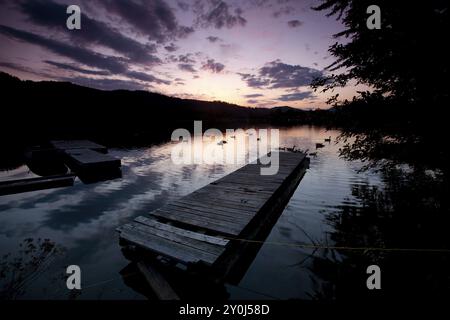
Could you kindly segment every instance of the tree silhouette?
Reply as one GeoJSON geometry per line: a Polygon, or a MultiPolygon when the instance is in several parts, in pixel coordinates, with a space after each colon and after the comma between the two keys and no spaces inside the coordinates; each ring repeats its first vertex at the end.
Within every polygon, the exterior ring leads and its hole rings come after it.
{"type": "Polygon", "coordinates": [[[336,42],[329,48],[329,52],[337,59],[327,67],[329,75],[315,81],[312,87],[326,91],[345,86],[352,80],[372,87],[375,94],[380,94],[404,103],[415,104],[443,102],[448,100],[448,62],[449,52],[445,35],[448,29],[448,2],[436,0],[420,2],[379,0],[375,2],[371,0],[325,0],[314,9],[320,11],[328,11],[327,16],[334,16],[344,24],[345,30],[334,35],[336,42]],[[381,29],[369,30],[365,23],[370,14],[366,13],[367,7],[374,4],[378,5],[381,10],[381,29]]]}

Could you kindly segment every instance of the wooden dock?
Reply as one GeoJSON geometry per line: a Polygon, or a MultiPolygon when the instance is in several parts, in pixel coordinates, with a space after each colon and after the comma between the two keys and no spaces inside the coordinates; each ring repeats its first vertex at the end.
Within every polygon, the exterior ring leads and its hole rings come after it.
{"type": "Polygon", "coordinates": [[[58,150],[63,151],[77,149],[88,149],[96,151],[102,153],[107,153],[108,151],[106,147],[91,141],[87,140],[54,140],[50,142],[50,143],[52,147],[58,150]]]}
{"type": "Polygon", "coordinates": [[[28,178],[9,181],[0,181],[0,196],[5,195],[45,189],[73,186],[75,178],[74,174],[69,173],[69,174],[60,175],[56,175],[44,177],[28,178]]]}
{"type": "Polygon", "coordinates": [[[51,146],[57,150],[71,170],[77,173],[80,178],[84,177],[84,180],[89,180],[89,178],[94,176],[93,182],[97,181],[96,177],[99,176],[107,178],[109,177],[113,178],[118,177],[117,172],[120,172],[121,160],[107,154],[108,152],[106,147],[88,140],[55,140],[50,142],[51,146]]]}
{"type": "Polygon", "coordinates": [[[0,181],[0,196],[3,195],[61,187],[72,186],[77,175],[83,183],[93,183],[118,178],[122,176],[121,167],[121,160],[109,155],[106,147],[88,140],[54,140],[47,144],[28,148],[24,155],[26,160],[26,164],[31,171],[39,177],[17,179],[4,181],[0,181]]]}
{"type": "Polygon", "coordinates": [[[83,172],[89,170],[110,170],[118,168],[121,166],[121,161],[107,154],[100,153],[96,151],[89,149],[71,149],[65,151],[67,163],[70,168],[76,172],[82,171],[83,172]]]}
{"type": "Polygon", "coordinates": [[[120,226],[117,230],[120,234],[121,243],[126,246],[131,245],[147,253],[185,265],[189,269],[198,266],[210,268],[220,280],[233,276],[233,269],[249,256],[247,252],[253,241],[264,240],[275,223],[308,168],[309,160],[303,153],[279,152],[279,170],[277,174],[264,176],[259,173],[263,165],[258,161],[247,165],[216,181],[186,196],[171,202],[150,213],[136,218],[133,222],[120,226]]]}

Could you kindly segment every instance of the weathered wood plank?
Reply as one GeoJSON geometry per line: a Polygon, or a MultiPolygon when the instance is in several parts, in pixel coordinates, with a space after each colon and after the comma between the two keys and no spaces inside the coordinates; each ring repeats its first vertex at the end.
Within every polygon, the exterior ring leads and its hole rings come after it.
{"type": "Polygon", "coordinates": [[[208,219],[203,219],[199,217],[194,215],[184,214],[175,214],[170,212],[166,212],[161,209],[157,209],[149,214],[155,216],[176,222],[178,222],[193,226],[198,227],[211,231],[230,236],[237,236],[241,230],[240,226],[236,225],[231,226],[229,225],[224,225],[217,221],[212,221],[208,219]]]}
{"type": "Polygon", "coordinates": [[[161,230],[165,230],[193,239],[224,247],[230,242],[228,240],[218,237],[211,236],[175,227],[174,226],[158,222],[156,220],[141,216],[140,216],[135,219],[135,221],[161,230]]]}
{"type": "Polygon", "coordinates": [[[209,186],[214,190],[214,187],[227,190],[228,191],[234,191],[244,193],[255,193],[268,194],[272,194],[274,190],[278,188],[280,184],[266,184],[246,182],[244,183],[240,183],[236,181],[222,181],[214,183],[209,186]]]}
{"type": "Polygon", "coordinates": [[[180,198],[182,199],[172,201],[172,204],[179,204],[185,206],[190,206],[190,207],[194,206],[197,208],[199,208],[218,211],[216,212],[220,213],[224,213],[233,217],[237,216],[241,216],[241,215],[245,217],[249,216],[253,216],[254,211],[241,207],[227,207],[220,205],[218,207],[217,202],[211,201],[213,202],[203,202],[193,201],[188,199],[180,198]]]}
{"type": "Polygon", "coordinates": [[[129,225],[124,225],[120,230],[120,237],[125,240],[157,253],[163,253],[168,256],[183,263],[196,263],[202,261],[208,264],[212,264],[217,258],[217,256],[179,243],[144,232],[129,225]]]}
{"type": "Polygon", "coordinates": [[[199,250],[209,253],[209,254],[219,256],[224,250],[223,246],[214,245],[203,241],[187,237],[178,233],[173,232],[152,227],[148,225],[137,222],[133,222],[128,225],[130,228],[155,236],[171,241],[199,250]]]}
{"type": "Polygon", "coordinates": [[[266,199],[261,197],[250,197],[250,195],[246,195],[241,193],[233,192],[216,192],[213,196],[206,191],[199,191],[191,194],[190,198],[197,201],[202,201],[207,198],[210,198],[218,202],[225,202],[234,203],[240,205],[246,206],[253,209],[253,212],[257,211],[264,203],[266,199]]]}
{"type": "Polygon", "coordinates": [[[211,213],[204,213],[199,211],[189,210],[184,210],[183,208],[179,208],[170,206],[166,206],[160,210],[174,214],[172,215],[188,217],[198,220],[220,225],[223,227],[227,227],[232,229],[236,228],[237,229],[241,228],[249,222],[247,221],[238,221],[240,220],[233,221],[230,219],[226,220],[219,216],[216,216],[211,213]]]}
{"type": "MultiPolygon", "coordinates": [[[[244,203],[233,203],[228,201],[228,199],[223,200],[216,198],[202,198],[201,204],[209,207],[218,208],[222,210],[231,209],[239,210],[240,214],[245,214],[253,216],[255,213],[255,206],[248,206],[244,203]]],[[[182,201],[188,203],[192,205],[196,205],[200,202],[196,199],[190,198],[183,198],[177,201],[182,201]]]]}
{"type": "Polygon", "coordinates": [[[192,206],[194,205],[188,205],[176,202],[171,202],[166,208],[171,210],[171,209],[175,208],[175,210],[181,210],[182,212],[186,212],[204,217],[209,217],[215,219],[232,222],[237,221],[241,223],[247,223],[250,219],[250,215],[242,216],[237,216],[225,211],[221,211],[215,210],[211,208],[206,208],[198,205],[192,206]]]}

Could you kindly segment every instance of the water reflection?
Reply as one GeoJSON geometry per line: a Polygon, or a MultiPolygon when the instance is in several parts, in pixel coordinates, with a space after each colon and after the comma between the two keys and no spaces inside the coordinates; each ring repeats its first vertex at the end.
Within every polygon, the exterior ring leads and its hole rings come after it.
{"type": "MultiPolygon", "coordinates": [[[[359,172],[363,163],[345,161],[337,155],[343,144],[334,142],[340,131],[304,126],[280,129],[280,146],[307,149],[318,154],[311,158],[310,168],[242,280],[237,286],[227,286],[229,298],[258,298],[345,299],[360,298],[368,295],[365,285],[367,264],[379,263],[384,271],[383,294],[393,296],[404,289],[417,294],[426,289],[448,294],[448,268],[448,255],[409,253],[360,252],[306,248],[279,244],[305,243],[335,246],[438,247],[449,247],[449,240],[445,228],[448,224],[448,202],[444,194],[445,187],[436,184],[439,179],[434,175],[406,174],[402,171],[380,172],[373,170],[359,172]],[[418,286],[414,287],[408,280],[414,271],[418,286]],[[316,150],[316,143],[323,143],[325,147],[316,150]],[[413,271],[403,274],[405,268],[413,271]],[[331,141],[325,141],[331,135],[331,141]]],[[[175,165],[171,160],[172,142],[146,148],[111,149],[109,154],[122,159],[122,178],[86,185],[77,180],[72,188],[37,191],[0,197],[0,254],[17,252],[17,245],[26,238],[46,238],[67,249],[60,259],[61,264],[79,264],[83,272],[84,289],[78,299],[146,299],[144,295],[130,288],[119,274],[129,263],[121,253],[115,228],[137,216],[155,209],[172,200],[187,194],[235,170],[239,164],[209,164],[175,165]]],[[[52,297],[66,299],[68,292],[58,291],[52,282],[41,280],[28,286],[18,298],[39,298],[43,287],[54,291],[52,297]]],[[[218,151],[229,148],[233,144],[215,145],[218,151]]],[[[47,272],[60,272],[54,267],[50,266],[47,272]]]]}
{"type": "MultiPolygon", "coordinates": [[[[0,264],[0,299],[5,300],[11,300],[16,299],[22,295],[27,291],[29,286],[33,285],[42,275],[48,273],[48,269],[55,264],[57,257],[63,254],[64,249],[47,239],[39,239],[27,238],[19,244],[17,250],[13,253],[7,253],[3,255],[0,264]]],[[[63,282],[64,278],[62,272],[58,274],[54,275],[49,279],[45,280],[49,283],[63,282]]]]}
{"type": "Polygon", "coordinates": [[[27,165],[23,164],[22,164],[17,167],[4,170],[0,170],[0,181],[7,181],[20,179],[33,178],[39,177],[39,176],[31,171],[27,165]]]}

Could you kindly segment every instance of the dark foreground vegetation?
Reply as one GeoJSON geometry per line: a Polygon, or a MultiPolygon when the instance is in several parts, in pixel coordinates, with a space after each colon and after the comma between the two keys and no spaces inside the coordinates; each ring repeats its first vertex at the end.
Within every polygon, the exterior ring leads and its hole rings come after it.
{"type": "Polygon", "coordinates": [[[395,250],[340,251],[347,258],[340,260],[324,251],[323,258],[315,259],[315,273],[327,282],[315,299],[350,299],[357,292],[363,297],[396,300],[409,299],[447,299],[450,295],[450,237],[443,226],[450,223],[449,182],[448,118],[447,113],[448,104],[449,49],[444,40],[448,33],[449,14],[448,3],[441,1],[414,3],[403,1],[376,1],[381,10],[381,30],[369,30],[365,25],[366,9],[373,1],[324,0],[315,9],[342,21],[347,29],[336,35],[336,43],[328,50],[337,60],[327,68],[331,75],[316,80],[313,86],[316,90],[328,91],[345,86],[352,80],[372,88],[350,101],[340,101],[337,94],[329,101],[333,108],[326,118],[329,124],[338,126],[344,131],[340,138],[347,143],[340,154],[348,159],[364,161],[368,168],[376,168],[382,172],[384,187],[355,186],[351,193],[363,204],[358,210],[343,205],[340,212],[329,216],[329,222],[336,230],[331,236],[337,245],[367,248],[403,248],[408,250],[395,250]],[[371,293],[357,280],[364,275],[360,265],[378,264],[384,272],[385,285],[382,293],[371,293]]]}
{"type": "Polygon", "coordinates": [[[335,35],[337,42],[328,49],[335,58],[335,62],[328,67],[329,75],[321,79],[316,79],[313,87],[320,91],[332,91],[338,87],[345,87],[351,80],[369,86],[372,90],[361,93],[351,101],[339,101],[339,96],[335,95],[329,102],[334,105],[334,112],[329,121],[344,128],[348,136],[355,136],[358,142],[345,150],[347,157],[377,160],[386,159],[426,166],[446,168],[448,161],[448,148],[444,147],[447,143],[448,132],[446,126],[449,118],[445,115],[450,101],[448,93],[449,61],[449,48],[443,40],[449,29],[449,19],[448,2],[432,0],[425,3],[415,4],[403,1],[376,1],[381,10],[381,30],[371,30],[366,27],[367,14],[366,9],[373,2],[367,1],[324,0],[315,9],[342,21],[346,29],[335,35]]]}

